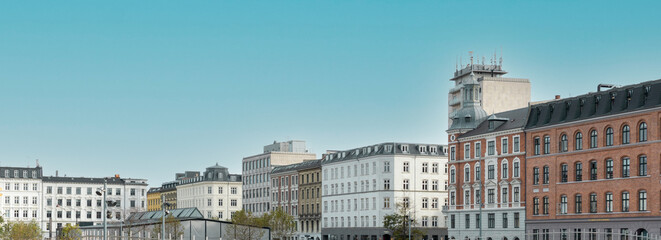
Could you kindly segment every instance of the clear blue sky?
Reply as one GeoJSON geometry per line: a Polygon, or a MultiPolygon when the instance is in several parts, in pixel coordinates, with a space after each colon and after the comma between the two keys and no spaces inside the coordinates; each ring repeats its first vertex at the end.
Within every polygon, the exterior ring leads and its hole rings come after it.
{"type": "Polygon", "coordinates": [[[318,154],[328,149],[345,149],[388,141],[446,143],[447,93],[456,58],[472,50],[478,55],[490,55],[502,48],[507,76],[531,78],[533,100],[550,99],[556,94],[567,96],[594,91],[598,83],[628,84],[661,78],[661,16],[659,2],[558,1],[191,1],[44,1],[7,1],[0,4],[0,164],[4,166],[34,166],[34,160],[39,159],[47,174],[61,173],[70,176],[109,176],[117,173],[123,176],[148,178],[152,187],[173,179],[175,171],[200,170],[217,162],[238,174],[242,157],[261,153],[263,145],[279,140],[298,139],[307,141],[309,149],[318,154]]]}

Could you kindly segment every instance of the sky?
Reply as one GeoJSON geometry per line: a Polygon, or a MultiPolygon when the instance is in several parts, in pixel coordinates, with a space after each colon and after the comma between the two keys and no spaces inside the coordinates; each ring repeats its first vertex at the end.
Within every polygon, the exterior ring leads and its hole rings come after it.
{"type": "Polygon", "coordinates": [[[310,151],[319,155],[327,150],[344,150],[383,142],[446,143],[447,97],[457,58],[468,59],[468,51],[474,51],[476,57],[502,55],[506,76],[531,79],[533,101],[551,99],[554,95],[573,96],[595,91],[598,83],[629,84],[661,78],[661,18],[659,1],[261,1],[215,1],[5,1],[0,4],[0,166],[34,167],[37,159],[47,175],[98,177],[111,176],[146,178],[152,187],[174,179],[174,173],[189,170],[201,171],[216,163],[228,167],[231,173],[241,173],[241,158],[262,153],[262,147],[275,141],[305,140],[310,151]]]}

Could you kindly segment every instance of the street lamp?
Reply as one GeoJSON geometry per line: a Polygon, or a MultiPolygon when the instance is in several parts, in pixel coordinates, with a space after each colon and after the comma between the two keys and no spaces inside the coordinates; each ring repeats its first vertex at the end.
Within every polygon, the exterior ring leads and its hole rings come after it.
{"type": "Polygon", "coordinates": [[[165,218],[168,213],[169,215],[169,211],[165,209],[171,206],[171,204],[166,202],[165,201],[165,195],[163,194],[161,195],[162,205],[162,209],[163,213],[162,220],[162,224],[161,235],[162,233],[161,239],[165,240],[165,218]]]}
{"type": "Polygon", "coordinates": [[[103,239],[106,240],[107,240],[107,205],[106,198],[107,182],[107,178],[104,178],[104,182],[103,189],[97,189],[96,194],[99,196],[103,196],[103,203],[104,201],[103,208],[103,212],[106,213],[103,217],[103,239]]]}

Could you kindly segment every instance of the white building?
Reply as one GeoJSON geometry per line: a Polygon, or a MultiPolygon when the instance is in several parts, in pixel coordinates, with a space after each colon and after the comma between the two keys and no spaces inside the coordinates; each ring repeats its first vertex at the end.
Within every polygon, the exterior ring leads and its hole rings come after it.
{"type": "Polygon", "coordinates": [[[228,169],[217,164],[206,169],[202,176],[190,178],[181,179],[176,187],[177,193],[177,208],[190,208],[195,207],[207,218],[217,218],[221,220],[230,220],[234,212],[241,210],[242,204],[242,200],[241,196],[242,188],[241,175],[229,174],[228,169]]]}
{"type": "Polygon", "coordinates": [[[262,214],[270,211],[271,199],[271,179],[270,174],[274,167],[299,163],[305,160],[312,160],[316,158],[316,155],[307,151],[305,147],[305,142],[292,140],[287,142],[275,142],[270,145],[264,146],[264,153],[243,158],[243,166],[242,171],[243,181],[243,209],[251,212],[258,216],[262,214]]]}
{"type": "Polygon", "coordinates": [[[57,228],[63,227],[67,224],[103,224],[103,214],[110,215],[107,222],[116,223],[121,221],[132,213],[146,211],[146,193],[148,189],[147,179],[139,179],[120,178],[117,174],[115,177],[105,178],[71,177],[48,176],[43,178],[43,202],[41,225],[45,237],[54,236],[57,228]],[[106,213],[103,213],[103,197],[96,194],[97,189],[103,189],[104,181],[107,182],[107,200],[117,204],[108,208],[106,213]]]}
{"type": "Polygon", "coordinates": [[[2,199],[0,202],[0,210],[5,222],[16,221],[40,221],[42,217],[41,212],[42,190],[42,168],[38,166],[34,168],[0,167],[0,192],[2,195],[2,199]]]}
{"type": "Polygon", "coordinates": [[[447,179],[445,146],[433,144],[384,143],[343,151],[327,155],[322,161],[323,190],[322,235],[324,240],[342,240],[365,239],[391,239],[383,225],[384,216],[395,213],[399,204],[409,206],[409,213],[416,221],[415,228],[424,228],[428,239],[441,239],[447,235],[447,230],[442,212],[442,206],[447,198],[447,190],[444,185],[447,179]]]}

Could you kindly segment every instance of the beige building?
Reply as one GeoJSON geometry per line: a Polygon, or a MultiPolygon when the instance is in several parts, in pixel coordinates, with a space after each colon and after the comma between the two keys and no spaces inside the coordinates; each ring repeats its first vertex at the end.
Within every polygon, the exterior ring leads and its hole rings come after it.
{"type": "Polygon", "coordinates": [[[299,190],[299,200],[298,202],[300,211],[298,213],[298,230],[299,240],[304,239],[312,239],[317,240],[321,239],[321,160],[312,160],[301,164],[298,168],[299,190]]]}
{"type": "Polygon", "coordinates": [[[306,150],[305,141],[299,141],[294,140],[286,142],[275,142],[270,145],[264,146],[264,153],[243,158],[243,166],[242,170],[243,182],[243,209],[251,212],[258,216],[271,210],[271,178],[270,174],[274,167],[294,164],[304,162],[302,161],[316,159],[316,154],[310,153],[306,150]]]}
{"type": "Polygon", "coordinates": [[[502,112],[525,107],[530,103],[531,96],[530,80],[521,78],[507,78],[502,76],[508,73],[502,69],[502,56],[500,63],[496,63],[495,56],[488,65],[484,64],[474,64],[471,56],[470,64],[457,69],[450,80],[455,82],[455,86],[449,90],[448,99],[448,105],[449,117],[448,126],[452,125],[453,118],[459,109],[461,109],[467,100],[473,98],[472,94],[476,94],[480,105],[487,114],[502,112]],[[464,83],[473,77],[479,84],[478,90],[474,93],[470,92],[465,92],[464,83]]]}

